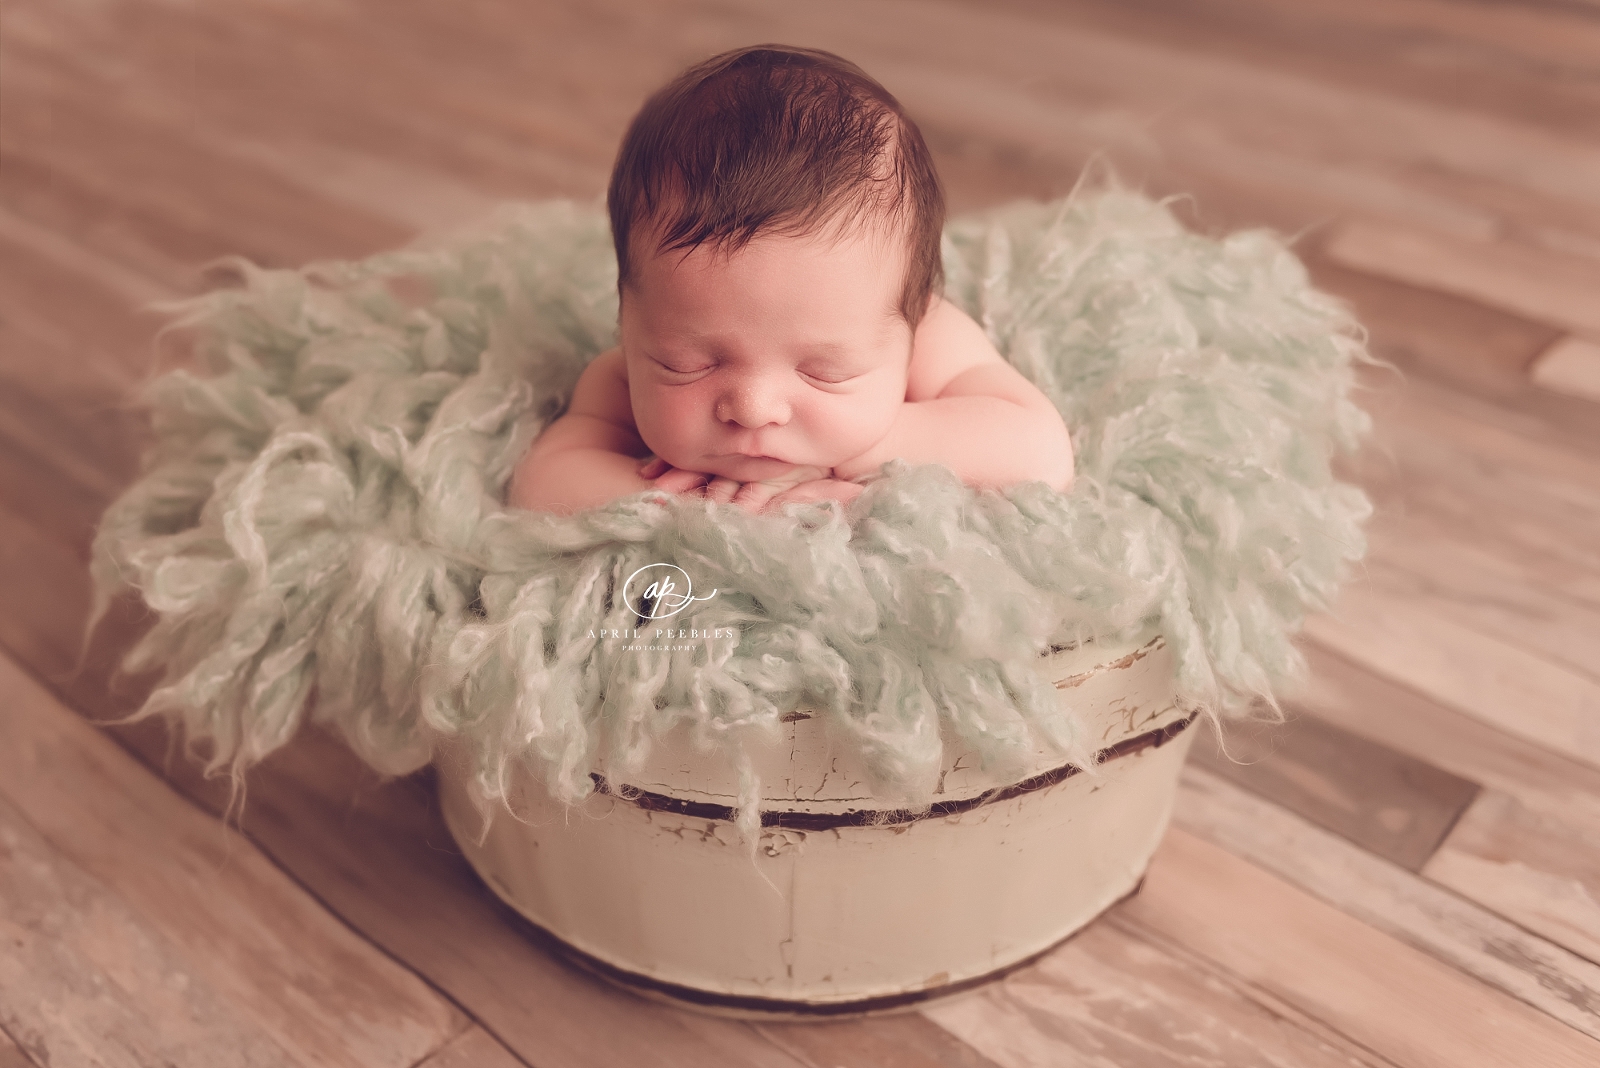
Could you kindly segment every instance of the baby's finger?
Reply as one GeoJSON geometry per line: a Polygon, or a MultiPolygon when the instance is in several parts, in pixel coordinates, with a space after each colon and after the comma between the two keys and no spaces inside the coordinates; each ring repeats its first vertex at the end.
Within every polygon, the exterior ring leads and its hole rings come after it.
{"type": "Polygon", "coordinates": [[[753,513],[758,513],[782,490],[788,488],[781,485],[775,485],[768,482],[750,482],[743,485],[734,496],[732,503],[740,506],[753,513]]]}
{"type": "Polygon", "coordinates": [[[803,483],[773,498],[768,504],[768,509],[775,509],[790,503],[803,503],[829,499],[838,500],[845,503],[860,495],[865,487],[855,483],[829,478],[803,483]]]}
{"type": "Polygon", "coordinates": [[[741,484],[724,476],[717,476],[708,484],[705,496],[709,500],[725,503],[730,502],[739,489],[741,484]]]}
{"type": "Polygon", "coordinates": [[[671,469],[671,465],[661,458],[652,456],[641,463],[638,473],[641,478],[648,480],[654,480],[671,469]]]}
{"type": "Polygon", "coordinates": [[[708,477],[703,473],[678,469],[672,469],[654,479],[654,486],[671,493],[681,493],[696,489],[704,485],[708,477]]]}

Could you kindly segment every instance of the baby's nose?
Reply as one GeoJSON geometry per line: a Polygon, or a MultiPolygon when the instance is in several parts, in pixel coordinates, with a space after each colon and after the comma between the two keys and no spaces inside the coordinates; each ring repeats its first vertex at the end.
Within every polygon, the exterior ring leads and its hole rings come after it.
{"type": "Polygon", "coordinates": [[[779,389],[759,383],[744,383],[725,392],[718,400],[716,414],[719,420],[738,424],[743,427],[751,429],[772,425],[785,425],[790,417],[789,404],[779,389]]]}

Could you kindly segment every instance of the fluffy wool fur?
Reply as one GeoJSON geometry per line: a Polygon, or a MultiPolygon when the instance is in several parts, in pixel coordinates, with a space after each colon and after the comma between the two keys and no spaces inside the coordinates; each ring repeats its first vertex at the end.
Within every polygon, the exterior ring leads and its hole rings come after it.
{"type": "Polygon", "coordinates": [[[287,742],[307,716],[333,727],[376,769],[399,774],[423,765],[443,738],[472,756],[483,796],[504,799],[512,765],[525,761],[563,799],[584,797],[596,759],[637,769],[659,735],[684,720],[702,745],[723,748],[743,770],[740,805],[748,829],[761,796],[745,754],[776,741],[782,713],[813,708],[862,751],[884,797],[927,803],[948,738],[1004,763],[1043,742],[1079,760],[1075,717],[1031,666],[1047,642],[1128,634],[1155,620],[1178,655],[1180,698],[1219,714],[1238,713],[1304,669],[1290,639],[1308,610],[1324,607],[1363,546],[1367,499],[1330,475],[1332,454],[1354,446],[1368,422],[1348,398],[1362,334],[1339,304],[1311,289],[1301,263],[1271,234],[1252,230],[1219,241],[1187,232],[1161,203],[1104,189],[953,221],[946,234],[947,295],[972,314],[1011,362],[1051,397],[1072,429],[1079,475],[1068,495],[1034,482],[1002,492],[970,490],[942,466],[891,463],[854,503],[795,506],[774,517],[651,491],[569,518],[504,510],[503,486],[531,439],[562,410],[585,363],[615,341],[615,263],[601,210],[556,202],[509,208],[476,233],[423,249],[292,271],[238,265],[244,284],[181,305],[177,322],[198,332],[199,369],[164,375],[149,391],[156,440],[141,477],[105,514],[92,563],[101,605],[134,587],[159,618],[126,666],[165,674],[140,713],[170,715],[210,746],[209,771],[242,772],[287,742]],[[652,562],[675,562],[715,595],[667,622],[726,632],[685,651],[636,651],[590,634],[639,625],[617,592],[630,572],[652,562]],[[433,290],[417,307],[398,298],[392,278],[424,277],[433,290]]]}

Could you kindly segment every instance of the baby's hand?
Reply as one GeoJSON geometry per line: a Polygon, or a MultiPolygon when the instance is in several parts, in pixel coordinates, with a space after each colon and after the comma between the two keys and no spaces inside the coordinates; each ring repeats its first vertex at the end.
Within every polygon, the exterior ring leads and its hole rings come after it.
{"type": "Polygon", "coordinates": [[[703,473],[674,468],[666,461],[658,457],[652,457],[640,464],[638,473],[641,478],[652,481],[656,487],[671,493],[702,491],[710,477],[703,473]]]}
{"type": "Polygon", "coordinates": [[[720,478],[714,482],[707,492],[708,499],[727,499],[753,513],[758,513],[776,504],[799,487],[820,480],[828,480],[831,473],[828,469],[807,465],[792,465],[781,474],[764,479],[747,482],[742,485],[720,478]],[[718,483],[726,483],[735,487],[730,497],[721,497],[715,492],[721,489],[718,483]]]}
{"type": "Polygon", "coordinates": [[[853,499],[864,489],[860,485],[832,477],[831,470],[809,465],[792,465],[782,474],[759,480],[742,483],[728,477],[678,469],[659,458],[652,458],[639,465],[639,477],[653,481],[656,486],[673,493],[694,492],[719,503],[733,503],[756,514],[788,503],[833,499],[845,502],[853,499]]]}
{"type": "Polygon", "coordinates": [[[866,488],[858,483],[830,477],[804,482],[773,497],[767,505],[768,509],[775,509],[789,503],[814,501],[832,499],[847,503],[859,495],[866,488]]]}

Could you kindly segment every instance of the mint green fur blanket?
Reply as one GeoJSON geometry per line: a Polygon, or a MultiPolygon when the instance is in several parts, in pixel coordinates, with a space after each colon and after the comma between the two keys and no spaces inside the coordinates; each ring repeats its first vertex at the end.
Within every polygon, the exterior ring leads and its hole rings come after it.
{"type": "Polygon", "coordinates": [[[1072,430],[1079,472],[1070,494],[1032,482],[1002,492],[970,490],[942,466],[890,463],[851,506],[820,502],[768,516],[650,491],[571,518],[504,510],[502,490],[529,441],[562,409],[585,362],[615,342],[615,262],[601,209],[554,202],[510,207],[478,231],[422,248],[290,271],[238,265],[245,283],[179,305],[176,324],[198,331],[198,370],[167,373],[149,387],[155,441],[140,479],[107,510],[93,549],[99,608],[132,587],[158,617],[125,666],[165,673],[138,715],[166,714],[209,745],[209,771],[241,776],[312,719],[335,729],[376,769],[399,774],[423,765],[445,739],[472,756],[484,798],[502,800],[519,761],[568,801],[587,794],[597,756],[614,769],[638,768],[660,734],[681,723],[742,767],[741,823],[755,819],[760,791],[744,754],[777,742],[780,715],[814,709],[865,756],[882,796],[927,803],[949,739],[1005,764],[1043,744],[1082,760],[1075,717],[1032,665],[1048,644],[1132,633],[1155,621],[1177,653],[1180,697],[1215,714],[1238,714],[1304,670],[1291,639],[1307,611],[1325,607],[1364,545],[1365,496],[1331,476],[1333,454],[1356,445],[1368,422],[1348,398],[1363,336],[1341,305],[1310,288],[1302,265],[1275,236],[1255,230],[1216,240],[1187,232],[1161,203],[1112,189],[955,220],[946,233],[947,295],[976,317],[1005,356],[1055,401],[1072,430]],[[603,632],[644,629],[619,592],[638,567],[676,563],[708,598],[659,625],[714,632],[677,648],[640,650],[603,632]],[[414,307],[385,280],[400,274],[430,279],[433,294],[414,307]]]}

